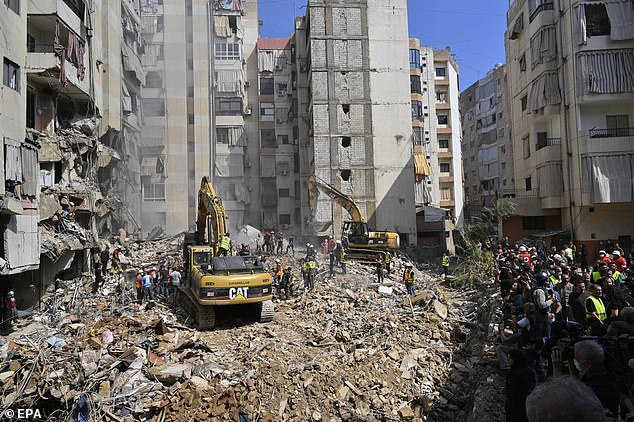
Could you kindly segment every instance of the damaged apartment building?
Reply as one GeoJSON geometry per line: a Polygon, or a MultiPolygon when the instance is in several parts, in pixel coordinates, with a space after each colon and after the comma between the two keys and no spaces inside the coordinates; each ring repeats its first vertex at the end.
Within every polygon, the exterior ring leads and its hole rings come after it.
{"type": "Polygon", "coordinates": [[[116,6],[96,1],[70,0],[6,1],[1,16],[12,37],[1,47],[3,56],[2,135],[5,146],[2,220],[3,246],[2,292],[15,290],[19,308],[31,306],[45,287],[56,279],[70,279],[92,270],[91,251],[100,249],[100,241],[121,233],[138,231],[139,210],[140,172],[138,154],[142,117],[138,97],[144,77],[139,57],[143,50],[137,4],[130,0],[121,0],[116,6]]]}
{"type": "MultiPolygon", "coordinates": [[[[378,230],[394,231],[400,233],[402,245],[415,244],[417,240],[414,195],[414,174],[408,56],[408,36],[407,5],[405,0],[394,1],[388,9],[383,1],[369,0],[351,2],[336,0],[309,0],[307,10],[307,16],[296,21],[296,36],[299,110],[299,144],[301,185],[306,187],[309,178],[314,175],[352,197],[362,211],[370,226],[378,230]]],[[[301,199],[302,235],[339,235],[343,220],[347,219],[346,211],[332,202],[325,194],[311,199],[307,195],[301,199]]]]}

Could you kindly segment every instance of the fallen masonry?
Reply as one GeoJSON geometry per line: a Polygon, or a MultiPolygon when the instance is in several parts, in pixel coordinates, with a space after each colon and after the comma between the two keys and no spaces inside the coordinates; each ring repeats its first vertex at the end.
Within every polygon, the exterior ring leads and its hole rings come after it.
{"type": "MultiPolygon", "coordinates": [[[[435,272],[417,272],[417,295],[409,300],[399,279],[403,264],[396,259],[392,276],[377,284],[374,269],[349,262],[348,273],[329,280],[323,271],[314,290],[285,301],[276,301],[276,316],[272,323],[260,324],[232,315],[216,331],[197,332],[188,315],[165,299],[141,305],[134,302],[133,266],[150,266],[166,255],[178,260],[180,244],[176,241],[138,243],[126,256],[131,272],[108,277],[95,293],[89,276],[69,282],[50,295],[43,310],[17,322],[17,330],[0,339],[0,383],[3,393],[1,409],[40,408],[50,420],[97,420],[130,421],[137,420],[292,421],[314,421],[465,420],[469,412],[471,390],[492,358],[480,340],[487,324],[481,320],[481,293],[447,288],[435,272]]],[[[282,260],[292,266],[296,261],[285,255],[282,260]]]]}

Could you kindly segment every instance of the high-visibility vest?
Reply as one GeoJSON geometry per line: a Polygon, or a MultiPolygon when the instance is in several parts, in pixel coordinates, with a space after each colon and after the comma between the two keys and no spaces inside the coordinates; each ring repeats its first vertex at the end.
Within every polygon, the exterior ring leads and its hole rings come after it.
{"type": "Polygon", "coordinates": [[[618,271],[615,271],[612,276],[614,280],[619,282],[622,283],[624,282],[624,277],[622,273],[618,271]]]}
{"type": "Polygon", "coordinates": [[[550,275],[549,278],[553,285],[554,286],[556,286],[559,282],[560,284],[560,280],[556,277],[554,275],[550,275]]]}
{"type": "Polygon", "coordinates": [[[385,259],[385,263],[388,264],[391,262],[391,255],[388,253],[386,253],[385,259]]]}
{"type": "Polygon", "coordinates": [[[303,263],[301,267],[302,271],[304,272],[308,272],[309,268],[309,267],[308,263],[303,263]]]}
{"type": "MultiPolygon", "coordinates": [[[[588,301],[589,300],[591,300],[595,306],[596,312],[600,321],[604,321],[607,317],[605,309],[605,307],[602,300],[598,298],[596,298],[592,295],[591,295],[586,299],[586,305],[588,301]]],[[[586,306],[585,304],[586,310],[586,318],[589,319],[593,317],[595,316],[587,310],[587,304],[586,306]]]]}
{"type": "Polygon", "coordinates": [[[315,261],[311,260],[308,263],[309,269],[314,269],[316,268],[316,264],[315,261]]]}
{"type": "Polygon", "coordinates": [[[598,271],[596,271],[592,273],[592,276],[593,282],[596,282],[602,278],[602,276],[600,272],[598,271]]]}
{"type": "Polygon", "coordinates": [[[413,270],[411,270],[405,269],[404,273],[403,274],[403,281],[407,284],[413,284],[414,282],[414,274],[413,270]]]}
{"type": "Polygon", "coordinates": [[[220,248],[228,251],[230,248],[231,241],[230,237],[224,235],[221,241],[220,248]]]}
{"type": "Polygon", "coordinates": [[[347,254],[344,252],[342,252],[340,258],[340,262],[341,264],[345,264],[347,261],[347,254]]]}
{"type": "Polygon", "coordinates": [[[443,255],[442,260],[442,266],[447,267],[449,266],[449,260],[447,256],[445,255],[443,255]]]}

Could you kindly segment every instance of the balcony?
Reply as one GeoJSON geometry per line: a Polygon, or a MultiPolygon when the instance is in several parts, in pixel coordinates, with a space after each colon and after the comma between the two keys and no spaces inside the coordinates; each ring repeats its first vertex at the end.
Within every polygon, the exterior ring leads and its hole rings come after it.
{"type": "Polygon", "coordinates": [[[536,144],[536,151],[549,146],[557,146],[561,145],[561,138],[543,138],[538,140],[536,144]]]}
{"type": "Polygon", "coordinates": [[[594,129],[588,130],[585,136],[585,142],[581,144],[580,154],[589,153],[587,154],[600,153],[615,153],[634,152],[634,128],[611,128],[609,129],[594,129]],[[582,149],[585,144],[585,151],[582,149]]]}
{"type": "Polygon", "coordinates": [[[543,3],[542,3],[538,6],[535,9],[531,14],[529,18],[529,23],[532,23],[535,18],[543,11],[550,10],[554,10],[554,2],[545,2],[543,3]]]}
{"type": "MultiPolygon", "coordinates": [[[[26,65],[26,69],[29,83],[34,83],[37,85],[51,87],[56,91],[78,99],[90,99],[89,69],[86,69],[82,80],[78,75],[77,66],[69,60],[65,60],[64,69],[61,68],[60,59],[54,52],[53,44],[31,44],[28,51],[26,65]],[[64,71],[66,76],[67,83],[65,87],[60,80],[60,72],[64,71]]],[[[84,52],[84,61],[87,55],[84,52]]]]}
{"type": "MultiPolygon", "coordinates": [[[[42,26],[43,31],[48,26],[54,27],[55,19],[51,19],[50,15],[55,15],[62,23],[73,31],[83,39],[85,36],[84,18],[85,12],[84,2],[80,0],[29,0],[27,10],[28,10],[29,30],[33,25],[42,26]]],[[[51,36],[55,33],[51,31],[51,36]]]]}
{"type": "Polygon", "coordinates": [[[596,129],[588,130],[590,138],[608,138],[625,137],[629,137],[634,136],[634,128],[612,128],[596,129]]]}

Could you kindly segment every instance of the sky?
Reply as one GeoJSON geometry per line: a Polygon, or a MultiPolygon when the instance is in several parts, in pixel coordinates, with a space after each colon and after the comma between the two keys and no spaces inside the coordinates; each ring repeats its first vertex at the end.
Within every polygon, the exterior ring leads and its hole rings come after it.
{"type": "MultiPolygon", "coordinates": [[[[506,14],[509,0],[445,0],[441,1],[421,0],[408,0],[410,37],[421,38],[421,44],[440,49],[450,46],[460,68],[460,89],[464,90],[487,73],[497,63],[505,63],[504,34],[506,27],[506,14]]],[[[259,17],[263,22],[261,37],[288,37],[293,30],[293,15],[305,15],[306,0],[259,0],[259,17]]]]}

